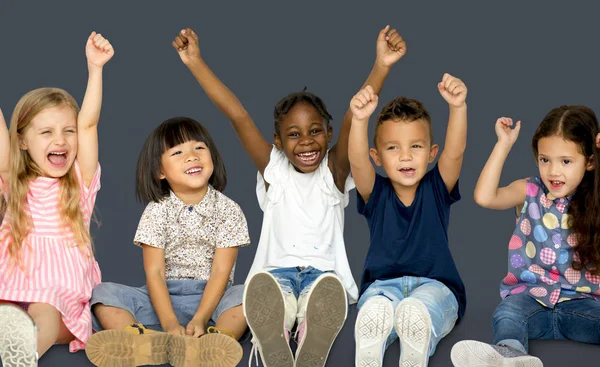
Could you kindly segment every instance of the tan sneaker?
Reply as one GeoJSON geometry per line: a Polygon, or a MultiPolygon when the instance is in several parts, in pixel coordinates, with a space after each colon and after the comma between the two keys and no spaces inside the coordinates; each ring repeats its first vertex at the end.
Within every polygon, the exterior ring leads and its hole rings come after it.
{"type": "Polygon", "coordinates": [[[190,336],[173,336],[169,350],[169,363],[176,367],[193,367],[197,366],[208,367],[234,367],[242,360],[243,350],[239,343],[230,332],[214,327],[208,327],[207,333],[197,338],[190,336]]]}
{"type": "Polygon", "coordinates": [[[152,330],[146,328],[140,324],[134,324],[121,330],[107,330],[96,333],[90,338],[86,346],[85,351],[88,358],[95,366],[104,367],[132,367],[146,365],[160,365],[170,362],[167,353],[172,336],[166,333],[152,330]]]}

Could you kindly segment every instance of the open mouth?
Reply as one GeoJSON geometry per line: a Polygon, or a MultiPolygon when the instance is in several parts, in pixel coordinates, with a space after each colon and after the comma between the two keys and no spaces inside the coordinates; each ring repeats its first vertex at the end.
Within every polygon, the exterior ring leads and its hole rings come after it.
{"type": "Polygon", "coordinates": [[[318,160],[320,155],[320,151],[312,151],[308,152],[305,152],[296,154],[296,156],[300,162],[301,162],[306,165],[312,165],[319,161],[318,160]]]}
{"type": "Polygon", "coordinates": [[[402,175],[409,177],[413,177],[416,171],[414,168],[405,167],[407,168],[402,168],[398,171],[400,171],[402,175]]]}
{"type": "Polygon", "coordinates": [[[187,169],[185,172],[185,174],[190,175],[199,175],[202,171],[202,167],[194,167],[187,169]]]}
{"type": "Polygon", "coordinates": [[[565,183],[562,181],[550,180],[551,187],[556,190],[557,190],[563,187],[565,183]]]}
{"type": "Polygon", "coordinates": [[[67,162],[67,152],[66,150],[64,151],[56,151],[50,152],[47,156],[48,159],[52,166],[56,167],[57,168],[62,168],[66,166],[67,162]]]}

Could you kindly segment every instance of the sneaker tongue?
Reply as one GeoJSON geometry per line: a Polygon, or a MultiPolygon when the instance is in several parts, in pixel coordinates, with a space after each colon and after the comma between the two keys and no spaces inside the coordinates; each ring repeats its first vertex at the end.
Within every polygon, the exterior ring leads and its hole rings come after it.
{"type": "Polygon", "coordinates": [[[61,165],[65,163],[66,159],[66,155],[65,154],[59,155],[53,154],[49,154],[48,157],[49,161],[53,164],[57,165],[61,165]]]}

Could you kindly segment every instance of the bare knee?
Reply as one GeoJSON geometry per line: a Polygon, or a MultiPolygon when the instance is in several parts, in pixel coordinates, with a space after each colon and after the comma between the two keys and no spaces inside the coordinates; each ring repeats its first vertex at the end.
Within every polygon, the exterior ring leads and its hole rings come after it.
{"type": "Polygon", "coordinates": [[[93,314],[94,313],[104,329],[121,329],[136,322],[133,315],[128,311],[124,309],[106,305],[102,304],[97,304],[92,307],[93,314]]]}

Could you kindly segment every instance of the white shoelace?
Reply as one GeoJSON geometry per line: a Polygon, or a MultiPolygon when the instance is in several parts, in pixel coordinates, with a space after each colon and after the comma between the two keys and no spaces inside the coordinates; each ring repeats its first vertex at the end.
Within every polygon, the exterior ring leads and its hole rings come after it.
{"type": "Polygon", "coordinates": [[[256,366],[259,366],[258,358],[259,354],[259,345],[258,340],[256,340],[254,336],[253,336],[251,340],[252,346],[248,362],[249,362],[248,366],[251,367],[251,364],[253,355],[254,355],[256,362],[256,366]]]}

